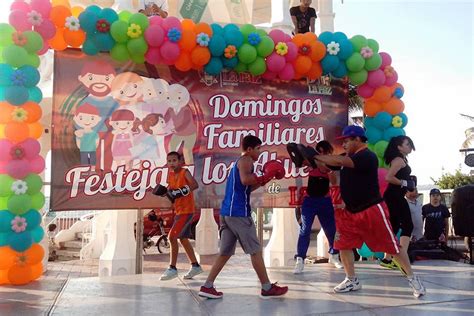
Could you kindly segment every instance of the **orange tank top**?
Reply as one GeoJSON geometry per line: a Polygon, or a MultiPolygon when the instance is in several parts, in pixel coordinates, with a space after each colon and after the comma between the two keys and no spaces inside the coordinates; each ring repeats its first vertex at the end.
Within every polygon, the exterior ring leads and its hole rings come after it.
{"type": "MultiPolygon", "coordinates": [[[[191,193],[187,195],[176,199],[174,203],[174,210],[177,215],[184,214],[190,214],[194,213],[195,206],[193,192],[189,192],[191,193]]],[[[168,176],[168,185],[169,189],[177,189],[189,184],[186,179],[185,175],[187,169],[181,168],[181,170],[176,173],[171,170],[168,176]]]]}

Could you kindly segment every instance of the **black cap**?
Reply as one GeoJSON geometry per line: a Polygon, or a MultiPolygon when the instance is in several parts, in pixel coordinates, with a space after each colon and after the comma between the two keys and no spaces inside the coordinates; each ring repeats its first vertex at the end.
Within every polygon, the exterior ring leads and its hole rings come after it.
{"type": "Polygon", "coordinates": [[[435,194],[441,195],[441,193],[439,189],[433,188],[435,189],[431,189],[430,191],[430,195],[437,195],[435,194]]]}

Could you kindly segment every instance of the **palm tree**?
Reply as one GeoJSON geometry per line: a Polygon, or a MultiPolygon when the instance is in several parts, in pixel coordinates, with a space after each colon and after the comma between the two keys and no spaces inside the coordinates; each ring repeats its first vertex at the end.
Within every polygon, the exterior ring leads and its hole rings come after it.
{"type": "MultiPolygon", "coordinates": [[[[464,141],[461,148],[466,149],[471,148],[474,143],[474,127],[469,127],[465,132],[466,139],[464,141]]],[[[460,115],[464,118],[465,118],[473,122],[474,122],[474,117],[469,115],[463,114],[461,113],[460,115]]]]}

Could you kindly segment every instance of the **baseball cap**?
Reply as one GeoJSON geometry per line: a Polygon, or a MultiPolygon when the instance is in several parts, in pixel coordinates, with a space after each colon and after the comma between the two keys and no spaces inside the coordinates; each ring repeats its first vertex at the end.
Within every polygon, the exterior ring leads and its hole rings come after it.
{"type": "Polygon", "coordinates": [[[438,194],[441,195],[441,193],[439,189],[433,188],[435,189],[431,189],[430,191],[430,195],[434,195],[438,194]]]}
{"type": "Polygon", "coordinates": [[[363,140],[366,141],[367,139],[364,129],[362,127],[355,125],[349,125],[351,126],[346,126],[343,130],[342,135],[336,138],[337,140],[344,139],[350,137],[359,137],[363,140]]]}

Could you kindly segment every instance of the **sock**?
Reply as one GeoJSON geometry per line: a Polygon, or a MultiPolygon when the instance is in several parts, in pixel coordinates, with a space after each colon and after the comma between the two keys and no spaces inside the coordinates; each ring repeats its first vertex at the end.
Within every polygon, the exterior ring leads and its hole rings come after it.
{"type": "Polygon", "coordinates": [[[213,282],[211,281],[206,281],[203,286],[206,288],[213,288],[213,282]]]}
{"type": "Polygon", "coordinates": [[[358,278],[354,276],[352,277],[345,277],[348,279],[352,282],[356,281],[357,279],[358,278]]]}
{"type": "Polygon", "coordinates": [[[176,266],[172,265],[169,265],[169,268],[175,270],[177,270],[176,266]]]}
{"type": "Polygon", "coordinates": [[[262,289],[265,291],[267,291],[271,289],[272,285],[271,283],[266,283],[262,284],[262,289]]]}
{"type": "Polygon", "coordinates": [[[199,263],[198,262],[195,262],[191,263],[192,267],[200,267],[199,263]]]}

